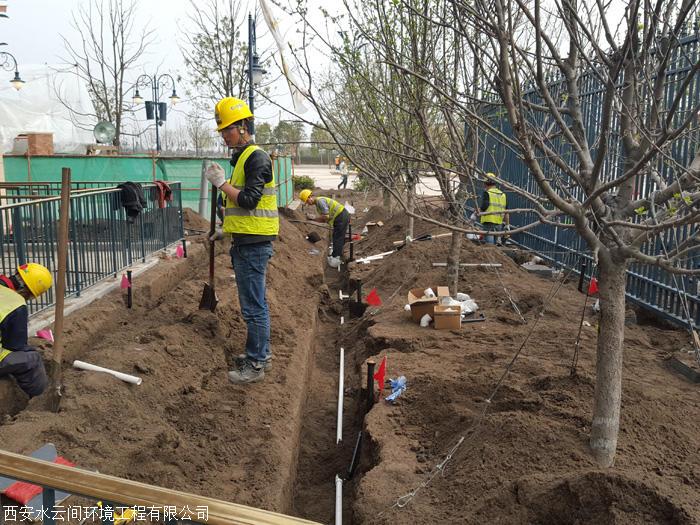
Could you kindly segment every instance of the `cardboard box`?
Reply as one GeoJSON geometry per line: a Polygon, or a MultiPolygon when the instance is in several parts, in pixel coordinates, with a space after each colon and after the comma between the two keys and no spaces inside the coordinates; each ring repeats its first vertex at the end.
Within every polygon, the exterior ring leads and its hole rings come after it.
{"type": "Polygon", "coordinates": [[[438,304],[438,297],[422,299],[424,292],[427,288],[432,288],[434,292],[437,288],[433,286],[426,286],[424,287],[414,288],[408,291],[407,301],[411,309],[411,317],[414,322],[419,323],[421,318],[426,314],[429,314],[432,318],[434,306],[438,304]]]}
{"type": "Polygon", "coordinates": [[[49,156],[54,154],[53,137],[53,133],[23,133],[15,137],[12,152],[16,154],[27,154],[31,156],[49,156]]]}
{"type": "Polygon", "coordinates": [[[434,323],[434,328],[438,330],[461,329],[461,309],[459,305],[451,306],[435,305],[433,315],[434,323]]]}

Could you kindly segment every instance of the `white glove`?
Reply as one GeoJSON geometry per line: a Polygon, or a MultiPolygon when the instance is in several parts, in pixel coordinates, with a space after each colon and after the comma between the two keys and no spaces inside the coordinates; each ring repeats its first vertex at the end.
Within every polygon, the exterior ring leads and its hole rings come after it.
{"type": "Polygon", "coordinates": [[[224,237],[221,229],[217,228],[213,234],[209,236],[209,241],[213,242],[223,240],[224,237]]]}
{"type": "Polygon", "coordinates": [[[226,181],[225,172],[223,168],[218,164],[212,162],[206,170],[205,174],[210,183],[216,187],[216,188],[220,188],[226,181]]]}

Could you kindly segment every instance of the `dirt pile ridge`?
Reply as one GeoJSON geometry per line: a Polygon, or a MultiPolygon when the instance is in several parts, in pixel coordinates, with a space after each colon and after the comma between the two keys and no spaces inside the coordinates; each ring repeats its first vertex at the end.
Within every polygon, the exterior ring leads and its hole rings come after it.
{"type": "MultiPolygon", "coordinates": [[[[362,278],[364,290],[376,287],[385,305],[369,309],[365,316],[369,321],[363,336],[347,343],[360,356],[388,356],[388,377],[407,376],[408,388],[396,404],[377,403],[364,422],[372,440],[374,463],[357,487],[354,509],[355,523],[392,523],[409,519],[415,523],[700,523],[696,494],[700,486],[700,458],[696,453],[700,424],[697,388],[668,369],[663,358],[689,344],[686,332],[639,325],[627,325],[621,430],[615,468],[600,471],[593,463],[587,447],[592,414],[597,319],[588,305],[576,377],[568,374],[584,298],[571,282],[559,287],[557,282],[526,273],[499,249],[463,241],[462,262],[502,263],[500,269],[466,268],[461,271],[459,290],[472,296],[488,319],[485,323],[464,324],[461,330],[438,331],[413,324],[403,309],[408,289],[446,284],[446,269],[431,266],[431,262],[445,262],[451,239],[445,238],[415,243],[379,261],[353,267],[350,276],[362,278]],[[397,498],[417,488],[462,436],[466,439],[446,468],[445,477],[439,474],[403,509],[393,507],[397,498]],[[480,421],[485,402],[536,320],[533,335],[488,407],[488,414],[480,421]],[[510,301],[515,302],[528,324],[523,324],[510,301]]],[[[383,239],[356,245],[360,255],[385,246],[383,239]]],[[[390,227],[406,219],[396,216],[388,221],[390,227]]]]}

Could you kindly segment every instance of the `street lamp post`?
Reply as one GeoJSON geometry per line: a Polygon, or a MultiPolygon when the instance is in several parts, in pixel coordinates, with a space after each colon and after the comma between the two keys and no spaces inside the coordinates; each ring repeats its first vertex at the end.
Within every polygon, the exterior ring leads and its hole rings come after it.
{"type": "MultiPolygon", "coordinates": [[[[246,71],[248,76],[249,90],[248,103],[251,113],[255,114],[254,107],[254,87],[258,86],[261,82],[266,70],[259,65],[259,57],[256,50],[256,27],[254,18],[249,13],[248,24],[248,67],[246,71]]],[[[254,122],[250,130],[251,135],[255,134],[254,122]]]]}
{"type": "Polygon", "coordinates": [[[161,148],[159,128],[167,118],[167,103],[159,101],[161,91],[164,89],[172,89],[172,93],[169,98],[173,106],[180,100],[176,93],[175,80],[170,74],[164,73],[157,77],[144,74],[139,77],[135,84],[135,93],[133,99],[134,104],[140,104],[145,102],[146,116],[147,120],[151,120],[155,119],[156,123],[155,129],[156,133],[156,151],[160,154],[161,148]],[[139,92],[139,86],[150,87],[152,91],[152,100],[148,101],[144,101],[139,92]]]}
{"type": "MultiPolygon", "coordinates": [[[[10,52],[0,51],[0,68],[6,71],[11,71],[14,69],[15,74],[14,77],[10,82],[15,89],[19,91],[25,83],[21,78],[18,71],[18,67],[17,62],[14,56],[10,52]]],[[[0,43],[0,45],[7,45],[4,43],[0,43]]]]}

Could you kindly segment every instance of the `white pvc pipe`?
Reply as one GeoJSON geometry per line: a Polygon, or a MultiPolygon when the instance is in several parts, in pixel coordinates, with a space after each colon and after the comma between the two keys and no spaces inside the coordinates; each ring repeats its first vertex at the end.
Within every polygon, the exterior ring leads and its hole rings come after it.
{"type": "Polygon", "coordinates": [[[338,396],[337,423],[336,443],[339,444],[342,440],[342,424],[343,416],[344,382],[344,348],[341,346],[340,351],[339,383],[338,396]]]}
{"type": "Polygon", "coordinates": [[[335,513],[335,525],[342,525],[342,494],[343,480],[336,474],[335,481],[336,490],[335,513]]]}
{"type": "Polygon", "coordinates": [[[142,378],[130,375],[99,366],[77,360],[73,361],[73,367],[84,370],[91,371],[107,373],[121,380],[132,384],[139,385],[142,383],[142,378]]]}

